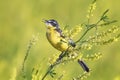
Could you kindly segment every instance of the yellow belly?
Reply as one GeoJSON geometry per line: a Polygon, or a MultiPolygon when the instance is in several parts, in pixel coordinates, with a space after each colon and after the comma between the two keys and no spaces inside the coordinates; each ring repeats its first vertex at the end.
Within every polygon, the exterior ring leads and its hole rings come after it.
{"type": "Polygon", "coordinates": [[[59,33],[53,30],[48,31],[50,30],[48,30],[46,34],[48,40],[53,47],[60,51],[65,51],[68,47],[68,42],[63,38],[61,38],[59,33]],[[61,41],[62,40],[64,41],[61,41]]]}

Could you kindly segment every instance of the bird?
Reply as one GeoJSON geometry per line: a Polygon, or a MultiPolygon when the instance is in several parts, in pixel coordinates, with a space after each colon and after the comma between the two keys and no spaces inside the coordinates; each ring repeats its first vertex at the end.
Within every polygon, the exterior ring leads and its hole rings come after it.
{"type": "MultiPolygon", "coordinates": [[[[52,46],[56,49],[62,52],[59,56],[58,60],[60,60],[67,54],[64,54],[66,50],[67,52],[68,50],[68,52],[75,48],[76,46],[75,42],[69,37],[64,35],[63,31],[61,30],[59,25],[57,21],[53,19],[48,19],[50,20],[44,20],[43,22],[45,23],[46,27],[46,35],[47,39],[52,46]]],[[[78,63],[80,64],[84,71],[85,70],[87,72],[89,72],[89,68],[87,66],[82,60],[78,59],[78,63]]]]}
{"type": "Polygon", "coordinates": [[[60,28],[60,27],[57,21],[53,19],[49,19],[51,20],[46,20],[44,21],[47,27],[46,34],[46,36],[51,45],[58,50],[62,52],[66,51],[69,47],[69,46],[74,48],[76,45],[72,39],[64,35],[61,29],[60,28]]]}

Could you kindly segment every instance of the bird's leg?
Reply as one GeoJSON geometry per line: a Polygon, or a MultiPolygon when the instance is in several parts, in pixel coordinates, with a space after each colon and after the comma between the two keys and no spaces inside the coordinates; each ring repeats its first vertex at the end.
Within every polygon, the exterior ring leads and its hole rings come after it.
{"type": "Polygon", "coordinates": [[[66,51],[64,51],[60,54],[58,59],[56,61],[58,62],[64,57],[67,55],[68,55],[68,49],[71,47],[68,47],[66,51]]]}
{"type": "Polygon", "coordinates": [[[56,61],[58,62],[66,55],[65,52],[65,51],[61,53],[56,61]]]}

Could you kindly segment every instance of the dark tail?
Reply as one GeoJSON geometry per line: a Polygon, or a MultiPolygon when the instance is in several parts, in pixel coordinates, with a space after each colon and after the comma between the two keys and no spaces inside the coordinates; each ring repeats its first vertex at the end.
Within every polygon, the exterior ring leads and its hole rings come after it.
{"type": "Polygon", "coordinates": [[[88,67],[82,60],[78,59],[78,63],[80,64],[84,71],[85,70],[87,72],[89,72],[90,71],[88,67]]]}

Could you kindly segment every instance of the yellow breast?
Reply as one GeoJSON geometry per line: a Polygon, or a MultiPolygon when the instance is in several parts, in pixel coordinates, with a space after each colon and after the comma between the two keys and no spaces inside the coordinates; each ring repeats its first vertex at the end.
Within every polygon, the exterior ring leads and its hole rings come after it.
{"type": "Polygon", "coordinates": [[[62,38],[58,32],[56,30],[52,29],[48,29],[46,33],[47,38],[51,45],[55,48],[60,51],[65,51],[68,47],[68,41],[67,41],[63,38],[62,38]]]}

